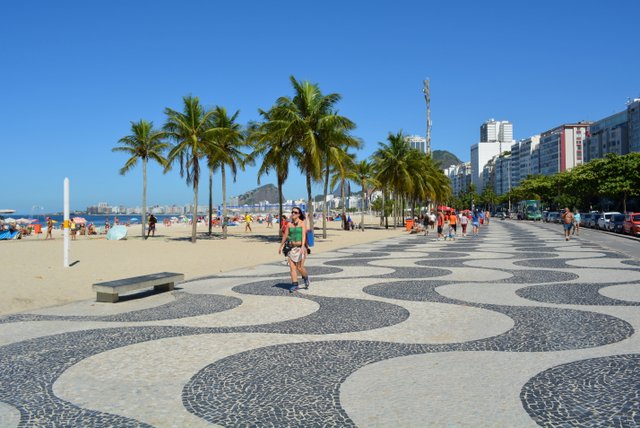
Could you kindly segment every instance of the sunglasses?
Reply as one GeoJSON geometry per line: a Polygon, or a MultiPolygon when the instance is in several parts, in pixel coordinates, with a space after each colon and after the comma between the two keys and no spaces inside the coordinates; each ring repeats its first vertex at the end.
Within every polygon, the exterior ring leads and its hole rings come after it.
{"type": "Polygon", "coordinates": [[[292,214],[298,214],[299,216],[300,212],[298,211],[292,211],[292,214]]]}

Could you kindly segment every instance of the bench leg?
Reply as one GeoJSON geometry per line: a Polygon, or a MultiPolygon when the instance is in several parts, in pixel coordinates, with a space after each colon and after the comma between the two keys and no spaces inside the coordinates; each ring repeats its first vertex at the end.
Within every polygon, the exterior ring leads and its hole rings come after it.
{"type": "Polygon", "coordinates": [[[117,302],[119,298],[118,294],[112,294],[97,292],[97,302],[100,302],[113,303],[117,302]]]}
{"type": "Polygon", "coordinates": [[[154,286],[154,290],[161,291],[169,291],[174,290],[174,284],[175,283],[171,282],[170,283],[158,285],[154,286]]]}

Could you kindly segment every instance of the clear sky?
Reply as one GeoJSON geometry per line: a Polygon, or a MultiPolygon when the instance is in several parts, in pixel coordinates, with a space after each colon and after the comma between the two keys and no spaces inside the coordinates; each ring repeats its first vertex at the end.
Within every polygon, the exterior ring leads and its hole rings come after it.
{"type": "MultiPolygon", "coordinates": [[[[640,97],[640,46],[638,33],[639,1],[604,2],[600,0],[519,2],[515,1],[300,1],[70,1],[55,1],[4,2],[0,28],[0,145],[2,152],[0,207],[29,213],[35,205],[49,212],[62,210],[63,177],[71,178],[71,209],[81,209],[99,202],[137,206],[141,204],[142,176],[139,167],[123,177],[117,173],[127,158],[111,151],[118,139],[130,132],[130,122],[144,118],[162,126],[164,107],[180,109],[183,95],[197,95],[205,105],[239,109],[241,123],[258,119],[257,108],[269,108],[278,96],[292,95],[289,76],[318,83],[324,92],[339,92],[343,97],[338,110],[358,124],[355,133],[366,144],[357,157],[367,158],[390,131],[425,134],[425,105],[421,90],[423,78],[430,77],[432,88],[432,148],[448,150],[468,161],[470,146],[479,139],[479,126],[489,118],[513,121],[516,140],[539,133],[562,123],[598,119],[624,109],[627,98],[640,97]]],[[[192,193],[176,170],[164,175],[158,166],[150,166],[148,200],[150,204],[191,203],[192,193]]],[[[251,168],[228,185],[228,195],[237,195],[256,186],[256,168],[251,168]]],[[[304,179],[293,174],[284,188],[287,199],[305,196],[304,179]]],[[[215,177],[214,200],[220,201],[220,181],[215,177]]],[[[204,205],[207,192],[203,182],[200,199],[204,205]]],[[[275,183],[275,178],[267,175],[261,183],[275,183]]]]}

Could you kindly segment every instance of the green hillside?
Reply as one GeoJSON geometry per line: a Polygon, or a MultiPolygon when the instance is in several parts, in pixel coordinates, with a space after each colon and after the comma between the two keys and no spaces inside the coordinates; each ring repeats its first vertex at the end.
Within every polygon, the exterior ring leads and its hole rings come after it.
{"type": "Polygon", "coordinates": [[[445,150],[433,150],[432,153],[432,158],[437,162],[439,162],[441,168],[446,168],[452,165],[456,165],[462,163],[462,162],[457,156],[450,152],[445,150]]]}

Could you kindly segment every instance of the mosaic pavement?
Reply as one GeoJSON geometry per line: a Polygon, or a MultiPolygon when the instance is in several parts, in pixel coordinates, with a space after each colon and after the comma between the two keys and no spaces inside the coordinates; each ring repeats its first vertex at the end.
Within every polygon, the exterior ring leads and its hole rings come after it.
{"type": "Polygon", "coordinates": [[[314,255],[307,262],[312,280],[310,290],[288,293],[288,268],[280,262],[181,283],[176,291],[128,299],[116,304],[83,302],[0,318],[0,427],[62,426],[95,427],[276,426],[640,426],[640,340],[635,333],[640,327],[640,263],[636,259],[582,239],[564,241],[560,232],[528,223],[494,221],[477,236],[437,242],[429,237],[410,235],[314,255]]]}

